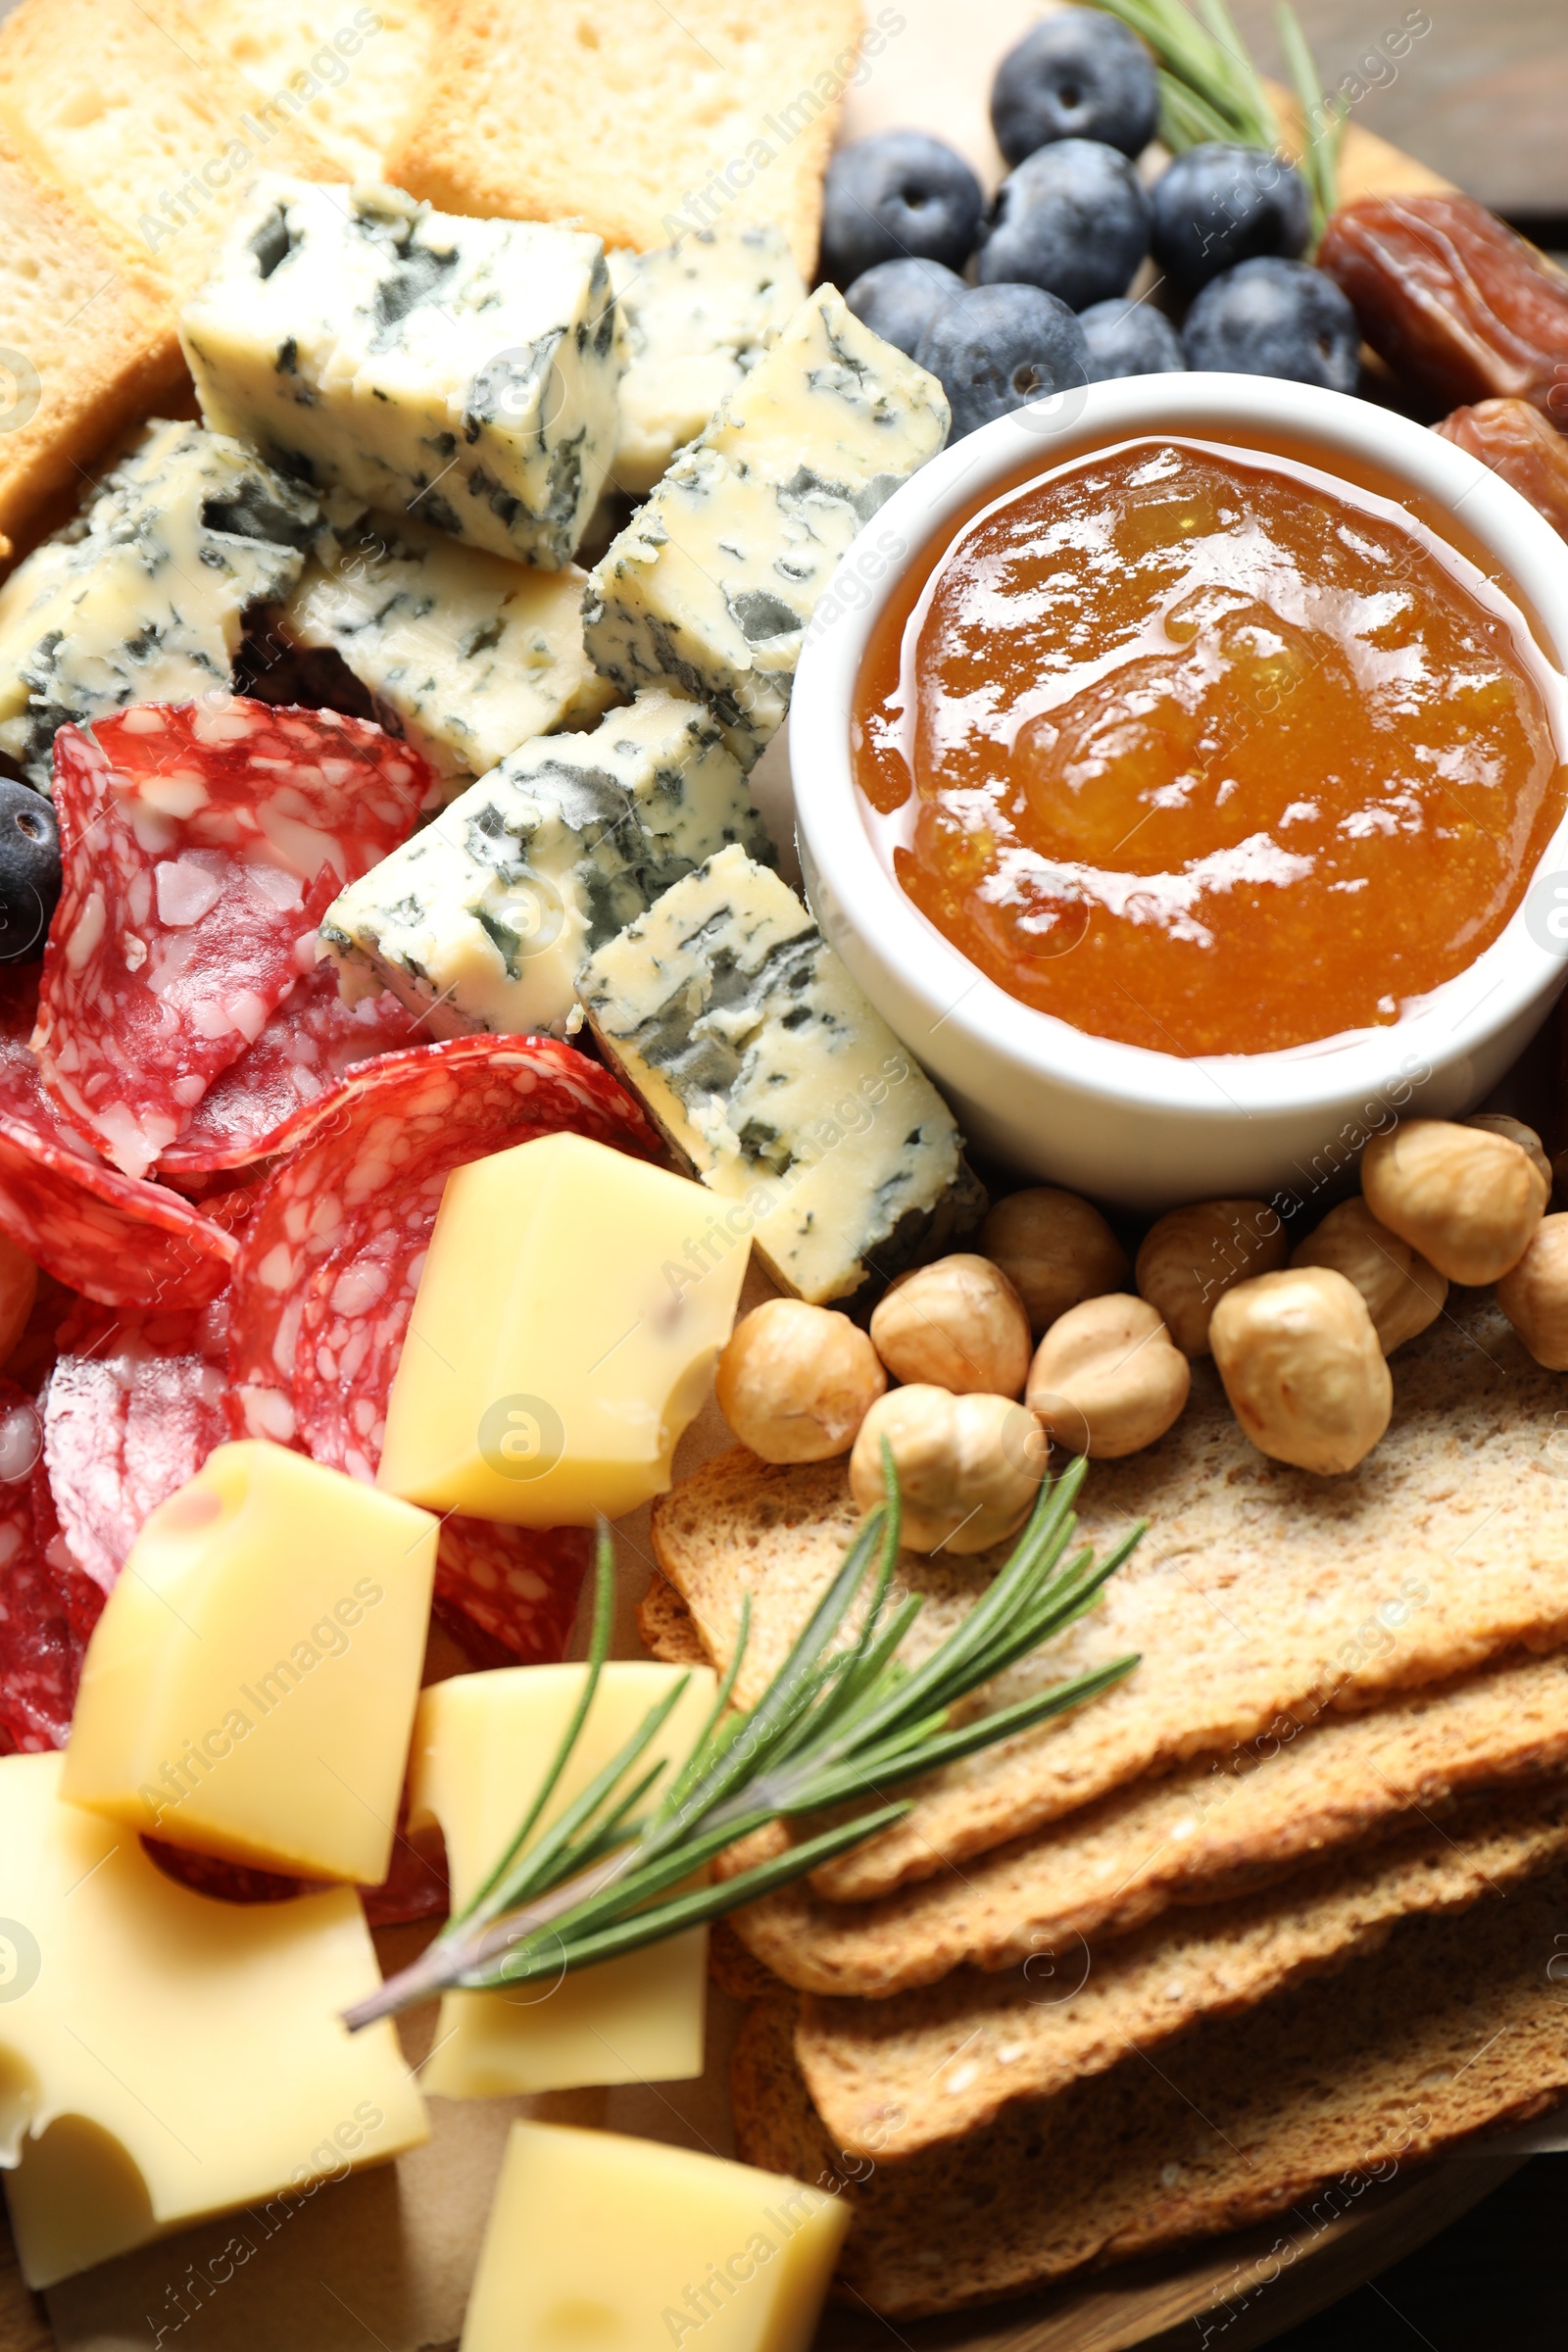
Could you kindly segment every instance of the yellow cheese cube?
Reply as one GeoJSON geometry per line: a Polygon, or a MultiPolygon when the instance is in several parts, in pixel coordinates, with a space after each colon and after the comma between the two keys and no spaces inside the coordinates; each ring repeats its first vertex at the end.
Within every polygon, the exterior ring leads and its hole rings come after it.
{"type": "Polygon", "coordinates": [[[583,1525],[631,1511],[670,1486],[673,1447],[708,1394],[713,1363],[731,1329],[746,1266],[747,1247],[704,1254],[710,1203],[693,1183],[583,1138],[563,1132],[460,1167],[447,1182],[389,1404],[379,1483],[390,1492],[433,1507],[529,1526],[583,1525]]]}
{"type": "Polygon", "coordinates": [[[849,2222],[840,2200],[787,2178],[660,2143],[562,2126],[521,2122],[514,2125],[468,2305],[461,2352],[547,2352],[591,2346],[648,2352],[661,2345],[701,2346],[701,2352],[808,2352],[849,2222]]]}
{"type": "Polygon", "coordinates": [[[346,1887],[276,1904],[234,1905],[193,1893],[164,1876],[134,1837],[60,1799],[61,1756],[19,1755],[0,1760],[0,1848],[6,1920],[0,1926],[0,2163],[24,2275],[35,2289],[220,2210],[289,2195],[324,2177],[390,2157],[427,2137],[426,2116],[388,2023],[351,2036],[337,2018],[381,1982],[358,1897],[346,1887]]]}
{"type": "Polygon", "coordinates": [[[89,1642],[66,1764],[65,1796],[175,1844],[280,1870],[375,1885],[388,1870],[424,1649],[438,1529],[430,1515],[274,1445],[249,1441],[218,1447],[195,1477],[147,1519],[89,1642]]]}
{"type": "MultiPolygon", "coordinates": [[[[456,2098],[698,2077],[703,2073],[708,1932],[700,1928],[598,1966],[504,1991],[459,1991],[446,1995],[422,2084],[432,2092],[456,2098]]],[[[495,1866],[559,1747],[580,1694],[586,1667],[566,1665],[510,1669],[456,1678],[424,1691],[416,1726],[411,1780],[411,1827],[434,1819],[444,1831],[455,1911],[495,1866]]],[[[605,1667],[590,1714],[540,1827],[545,1830],[612,1759],[653,1707],[685,1676],[689,1685],[632,1777],[659,1761],[684,1761],[711,1709],[716,1680],[710,1669],[685,1670],[652,1663],[612,1663],[605,1667]]]]}

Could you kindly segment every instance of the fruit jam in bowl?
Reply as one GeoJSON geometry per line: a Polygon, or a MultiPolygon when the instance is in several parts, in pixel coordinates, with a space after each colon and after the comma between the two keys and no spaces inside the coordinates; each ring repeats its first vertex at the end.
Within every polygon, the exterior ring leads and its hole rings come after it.
{"type": "Polygon", "coordinates": [[[803,862],[819,919],[869,997],[949,1094],[975,1142],[1028,1171],[1141,1209],[1218,1193],[1298,1190],[1410,1106],[1447,1117],[1471,1107],[1517,1055],[1568,975],[1568,550],[1516,492],[1453,445],[1363,401],[1271,379],[1204,374],[1122,380],[1003,418],[952,448],[900,491],[849,553],[817,614],[797,682],[790,734],[803,862]]]}

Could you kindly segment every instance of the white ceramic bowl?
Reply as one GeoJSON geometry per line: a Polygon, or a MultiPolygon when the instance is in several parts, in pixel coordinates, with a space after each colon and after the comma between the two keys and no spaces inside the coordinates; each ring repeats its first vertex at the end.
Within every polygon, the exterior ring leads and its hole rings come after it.
{"type": "MultiPolygon", "coordinates": [[[[1470,538],[1532,610],[1558,672],[1568,671],[1568,548],[1523,498],[1462,450],[1373,403],[1272,379],[1195,372],[1093,385],[1054,416],[1050,402],[1001,419],[950,448],[899,491],[856,542],[830,584],[800,665],[791,711],[790,754],[803,870],[815,915],[867,996],[947,1095],[972,1142],[1021,1170],[1134,1208],[1154,1209],[1216,1195],[1310,1194],[1344,1176],[1367,1135],[1410,1110],[1454,1117],[1475,1106],[1518,1055],[1568,978],[1568,820],[1553,837],[1514,918],[1476,961],[1396,1024],[1279,1053],[1184,1058],[1088,1035],[1006,995],[919,912],[889,872],[863,819],[850,765],[850,713],[870,628],[908,563],[956,515],[1035,461],[1042,474],[1085,444],[1210,430],[1282,436],[1328,474],[1358,459],[1461,518],[1470,538]],[[1560,909],[1550,885],[1562,869],[1560,909]]],[[[1560,747],[1568,745],[1568,690],[1551,680],[1560,747]]]]}

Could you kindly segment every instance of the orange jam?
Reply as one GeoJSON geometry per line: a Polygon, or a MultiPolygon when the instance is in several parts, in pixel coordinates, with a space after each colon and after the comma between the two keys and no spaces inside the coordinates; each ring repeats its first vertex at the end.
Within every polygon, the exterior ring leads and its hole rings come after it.
{"type": "Polygon", "coordinates": [[[1183,1055],[1265,1052],[1385,1023],[1473,961],[1505,924],[1563,810],[1564,782],[1552,712],[1557,681],[1518,611],[1454,545],[1401,504],[1290,459],[1199,440],[1156,440],[1093,454],[997,497],[909,576],[878,623],[858,688],[852,731],[856,773],[876,837],[906,892],[942,933],[1010,995],[1096,1035],[1183,1055]]]}

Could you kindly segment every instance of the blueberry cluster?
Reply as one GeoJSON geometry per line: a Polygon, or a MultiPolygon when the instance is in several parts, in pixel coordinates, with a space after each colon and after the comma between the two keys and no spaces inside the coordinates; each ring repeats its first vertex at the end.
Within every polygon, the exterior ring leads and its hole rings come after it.
{"type": "Polygon", "coordinates": [[[1301,260],[1311,235],[1308,192],[1297,170],[1264,149],[1214,143],[1191,147],[1149,184],[1136,163],[1154,135],[1159,102],[1154,65],[1141,41],[1120,22],[1090,7],[1068,7],[1040,22],[1010,51],[996,74],[990,109],[997,139],[1011,169],[989,211],[970,167],[940,139],[911,129],[873,134],[841,151],[828,169],[821,264],[858,318],[940,377],[954,409],[954,438],[1042,396],[1111,377],[1192,368],[1269,374],[1350,392],[1357,382],[1359,336],[1351,307],[1333,281],[1301,260]],[[1147,259],[1154,283],[1135,301],[1128,293],[1147,259]]]}

